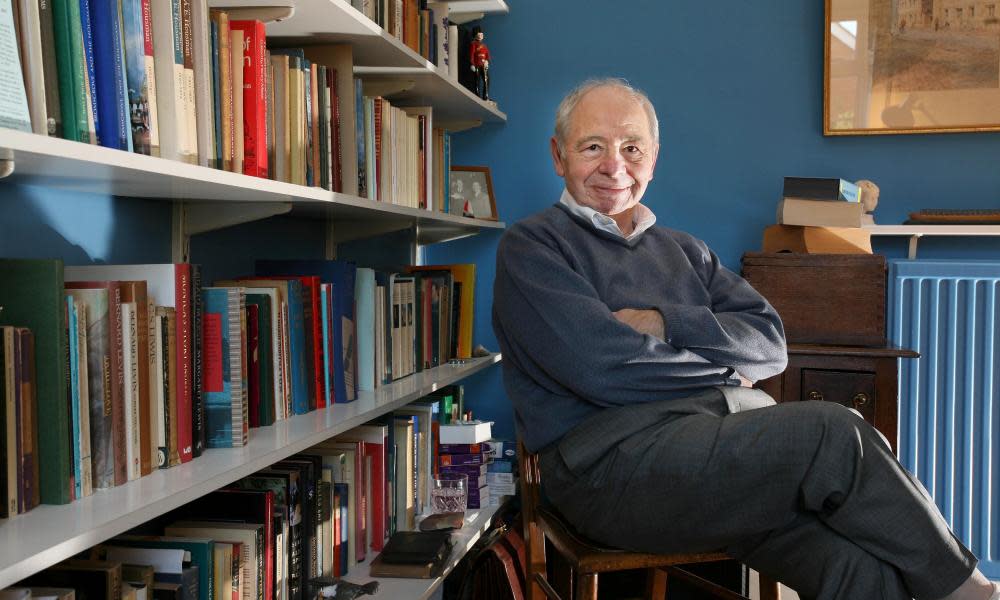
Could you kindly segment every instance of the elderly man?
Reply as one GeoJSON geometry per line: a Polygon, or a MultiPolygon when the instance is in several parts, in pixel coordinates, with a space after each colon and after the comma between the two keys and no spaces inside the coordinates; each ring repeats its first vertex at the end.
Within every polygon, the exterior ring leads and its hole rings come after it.
{"type": "Polygon", "coordinates": [[[664,552],[726,550],[735,557],[796,589],[805,598],[838,599],[910,598],[997,599],[1000,593],[976,568],[977,560],[952,534],[922,486],[902,468],[874,429],[847,409],[834,403],[810,402],[776,405],[766,394],[739,384],[779,374],[786,364],[783,328],[774,309],[741,278],[724,267],[704,243],[685,233],[654,225],[655,215],[639,203],[653,174],[659,150],[657,115],[647,97],[620,80],[589,81],[570,93],[559,106],[551,149],[556,172],[566,183],[559,203],[510,227],[498,246],[493,323],[504,357],[504,384],[514,405],[517,429],[529,451],[539,452],[547,497],[582,533],[600,542],[637,551],[664,552]]]}

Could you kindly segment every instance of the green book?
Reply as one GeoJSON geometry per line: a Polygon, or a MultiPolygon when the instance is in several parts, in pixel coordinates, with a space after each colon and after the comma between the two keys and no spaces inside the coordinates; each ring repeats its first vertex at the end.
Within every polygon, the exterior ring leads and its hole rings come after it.
{"type": "Polygon", "coordinates": [[[85,70],[84,45],[82,33],[79,0],[53,0],[53,26],[59,76],[59,94],[63,125],[63,138],[90,144],[87,105],[87,87],[85,70]]]}
{"type": "Polygon", "coordinates": [[[258,381],[259,397],[259,412],[258,417],[260,426],[272,425],[275,421],[274,408],[273,366],[272,337],[272,316],[271,297],[265,294],[246,293],[246,306],[254,305],[258,306],[258,347],[259,377],[258,381]]]}
{"type": "Polygon", "coordinates": [[[41,503],[63,504],[71,502],[72,449],[71,419],[68,401],[68,377],[65,371],[68,346],[62,261],[43,259],[0,259],[0,325],[27,326],[33,333],[35,342],[36,386],[37,415],[44,415],[45,426],[38,428],[38,457],[40,468],[41,503]]]}

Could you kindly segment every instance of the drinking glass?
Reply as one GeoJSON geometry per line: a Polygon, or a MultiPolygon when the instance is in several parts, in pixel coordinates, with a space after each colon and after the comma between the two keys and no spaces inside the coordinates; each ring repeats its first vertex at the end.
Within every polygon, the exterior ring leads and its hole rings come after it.
{"type": "Polygon", "coordinates": [[[431,493],[432,513],[443,513],[464,512],[467,504],[468,478],[467,474],[447,473],[441,473],[433,477],[431,493]]]}

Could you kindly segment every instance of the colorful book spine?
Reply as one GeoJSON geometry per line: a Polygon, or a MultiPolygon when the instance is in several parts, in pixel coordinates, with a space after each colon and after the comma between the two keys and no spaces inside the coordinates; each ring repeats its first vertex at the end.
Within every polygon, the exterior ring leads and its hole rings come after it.
{"type": "Polygon", "coordinates": [[[92,128],[99,142],[102,131],[99,115],[97,82],[94,52],[91,0],[79,0],[80,20],[80,31],[83,42],[83,55],[86,67],[86,76],[87,106],[92,122],[92,128]]]}
{"type": "Polygon", "coordinates": [[[80,405],[79,382],[80,378],[79,369],[79,350],[78,311],[72,295],[66,295],[68,334],[69,364],[69,380],[71,405],[73,465],[73,481],[74,499],[83,498],[83,479],[82,466],[80,458],[82,456],[81,437],[80,405]]]}
{"type": "Polygon", "coordinates": [[[128,97],[128,110],[133,149],[136,153],[151,155],[149,96],[145,46],[146,34],[144,25],[143,4],[144,0],[121,0],[121,4],[125,57],[125,67],[128,97]]]}
{"type": "Polygon", "coordinates": [[[202,292],[205,311],[202,320],[202,343],[205,350],[203,388],[206,403],[207,447],[212,448],[245,446],[246,441],[242,395],[243,389],[242,360],[241,309],[246,310],[241,301],[241,291],[237,288],[204,288],[202,292]]]}
{"type": "Polygon", "coordinates": [[[267,134],[267,62],[265,58],[266,44],[264,23],[260,21],[244,20],[231,20],[230,29],[240,31],[243,37],[244,65],[243,73],[244,133],[244,174],[266,178],[268,174],[268,159],[266,146],[267,134]]]}
{"type": "Polygon", "coordinates": [[[126,87],[122,48],[121,14],[117,0],[91,0],[90,4],[94,70],[96,77],[96,86],[97,108],[96,118],[99,144],[106,147],[129,150],[128,140],[130,135],[129,117],[126,109],[128,104],[127,98],[124,94],[126,87]]]}
{"type": "Polygon", "coordinates": [[[154,54],[152,14],[150,4],[152,0],[141,0],[143,39],[143,63],[146,74],[146,98],[148,105],[147,118],[148,116],[148,131],[150,154],[154,156],[160,156],[160,148],[158,110],[156,80],[156,72],[154,54]]]}

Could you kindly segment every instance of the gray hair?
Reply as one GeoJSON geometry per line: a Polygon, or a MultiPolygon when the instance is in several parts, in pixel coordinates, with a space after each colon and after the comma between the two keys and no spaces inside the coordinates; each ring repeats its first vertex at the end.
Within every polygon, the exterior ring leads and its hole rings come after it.
{"type": "Polygon", "coordinates": [[[564,146],[572,114],[580,100],[588,93],[599,88],[614,88],[625,92],[641,105],[648,119],[654,143],[658,143],[659,139],[658,120],[653,106],[647,95],[642,91],[630,85],[625,79],[611,77],[588,79],[570,91],[561,101],[556,111],[555,130],[555,137],[561,156],[564,152],[564,146]]]}

